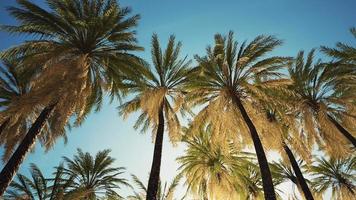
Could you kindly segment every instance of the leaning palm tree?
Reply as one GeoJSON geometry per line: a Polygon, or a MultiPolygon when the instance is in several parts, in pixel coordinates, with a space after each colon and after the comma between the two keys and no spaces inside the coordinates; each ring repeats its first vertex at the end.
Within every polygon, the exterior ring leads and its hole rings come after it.
{"type": "Polygon", "coordinates": [[[293,65],[290,66],[289,73],[292,83],[288,87],[294,94],[289,98],[285,100],[294,107],[294,116],[299,120],[304,133],[304,137],[310,138],[310,147],[316,142],[330,155],[339,156],[344,156],[349,154],[353,151],[348,147],[348,141],[356,147],[356,141],[353,135],[350,131],[355,130],[356,118],[353,114],[355,109],[356,104],[353,102],[356,97],[355,82],[353,84],[344,84],[348,78],[356,77],[356,73],[350,68],[344,68],[336,66],[330,66],[319,61],[313,63],[314,49],[308,55],[306,60],[304,60],[304,51],[299,52],[293,65]]]}
{"type": "Polygon", "coordinates": [[[173,143],[179,141],[180,135],[180,125],[177,113],[179,111],[189,110],[184,102],[186,77],[190,71],[189,66],[190,62],[179,58],[180,54],[181,42],[175,43],[175,37],[171,35],[166,48],[163,53],[158,40],[158,37],[155,33],[152,37],[152,46],[151,50],[153,66],[152,70],[147,63],[142,62],[140,69],[127,74],[123,84],[126,85],[127,92],[133,95],[132,99],[123,104],[119,107],[120,113],[125,117],[129,114],[136,111],[142,111],[134,127],[137,128],[143,125],[142,132],[151,126],[155,143],[154,152],[147,193],[147,199],[152,200],[156,200],[161,163],[163,138],[165,126],[170,139],[173,143]]]}
{"type": "Polygon", "coordinates": [[[290,59],[283,57],[266,57],[266,54],[270,52],[283,42],[271,36],[257,36],[252,42],[248,43],[244,42],[240,47],[234,40],[232,31],[226,38],[219,34],[215,35],[215,47],[207,47],[207,56],[203,57],[196,56],[199,66],[195,68],[196,73],[191,78],[189,89],[191,91],[193,102],[205,106],[195,118],[194,123],[197,127],[204,121],[211,123],[217,136],[214,139],[225,138],[220,135],[234,135],[237,141],[250,144],[252,140],[257,156],[263,181],[264,194],[266,199],[276,199],[271,175],[268,164],[262,144],[254,123],[258,123],[261,119],[257,119],[253,120],[254,113],[258,111],[254,105],[259,103],[260,98],[270,102],[276,101],[263,93],[258,87],[276,87],[286,84],[284,80],[279,78],[281,74],[278,70],[286,66],[290,59]],[[258,83],[254,81],[259,79],[258,83]]]}
{"type": "Polygon", "coordinates": [[[56,171],[53,178],[46,178],[41,171],[35,164],[31,164],[30,169],[31,178],[21,174],[17,174],[17,180],[12,182],[4,197],[4,200],[67,200],[74,200],[83,197],[85,191],[80,189],[76,189],[72,190],[70,188],[73,183],[73,178],[66,176],[63,172],[63,168],[60,164],[56,169],[56,171]]]}
{"type": "Polygon", "coordinates": [[[120,7],[116,1],[107,0],[73,1],[64,1],[50,0],[46,1],[50,10],[49,11],[27,0],[18,0],[19,7],[8,7],[9,14],[19,21],[17,26],[1,26],[1,29],[13,33],[23,34],[35,38],[19,45],[6,50],[0,54],[0,58],[10,58],[15,57],[21,59],[27,70],[35,72],[37,77],[32,80],[31,93],[12,102],[7,109],[8,114],[20,112],[27,116],[34,108],[41,107],[42,110],[13,155],[0,174],[0,196],[11,181],[16,171],[50,117],[51,115],[51,134],[47,146],[52,146],[58,135],[62,135],[71,116],[76,117],[75,125],[80,125],[94,106],[98,110],[103,99],[103,93],[108,90],[113,98],[118,95],[121,74],[128,65],[138,59],[130,52],[143,49],[136,45],[135,33],[133,29],[138,23],[139,15],[129,16],[131,9],[124,7],[120,7]]]}
{"type": "MultiPolygon", "coordinates": [[[[174,200],[174,193],[178,185],[181,178],[181,176],[180,174],[175,177],[174,178],[171,184],[167,185],[167,181],[163,186],[161,182],[159,182],[158,190],[157,195],[157,200],[174,200]]],[[[134,175],[131,175],[133,180],[135,184],[139,189],[141,191],[133,191],[134,194],[127,197],[128,200],[142,200],[146,199],[147,189],[145,185],[142,181],[140,181],[138,177],[134,175]]]]}
{"type": "Polygon", "coordinates": [[[88,192],[83,199],[90,200],[95,200],[99,196],[105,194],[113,198],[115,197],[120,198],[122,197],[117,193],[117,189],[119,189],[123,186],[129,186],[127,180],[119,176],[124,173],[125,168],[121,167],[117,168],[113,166],[115,159],[109,156],[110,150],[99,151],[95,156],[96,157],[91,156],[89,152],[84,153],[81,149],[78,149],[76,154],[73,159],[64,156],[65,164],[64,173],[73,178],[73,184],[71,187],[74,189],[81,188],[88,192]]]}
{"type": "MultiPolygon", "coordinates": [[[[273,106],[269,106],[267,102],[262,109],[265,113],[265,117],[267,118],[267,124],[261,123],[262,127],[258,127],[264,132],[271,133],[274,139],[274,142],[270,142],[268,145],[281,154],[284,163],[275,163],[273,168],[277,170],[277,174],[281,174],[283,180],[288,178],[297,185],[299,190],[304,197],[308,200],[314,200],[312,192],[309,188],[307,181],[304,177],[302,171],[300,167],[300,163],[298,163],[295,155],[300,155],[300,157],[308,162],[311,162],[311,158],[312,148],[304,144],[309,142],[307,138],[299,137],[299,126],[296,122],[295,118],[288,112],[288,108],[284,105],[273,106]]],[[[272,91],[277,98],[278,95],[278,91],[274,90],[276,91],[272,91]]],[[[269,135],[263,134],[264,136],[269,135]]]]}
{"type": "Polygon", "coordinates": [[[236,149],[235,144],[228,141],[217,143],[212,140],[212,135],[209,125],[205,130],[203,129],[196,133],[189,133],[189,129],[182,140],[187,146],[187,148],[184,155],[176,159],[180,164],[180,173],[186,177],[187,192],[191,192],[194,196],[198,196],[204,200],[211,199],[235,199],[244,192],[240,178],[244,176],[245,168],[248,165],[252,164],[253,156],[249,153],[240,152],[236,149]]]}
{"type": "Polygon", "coordinates": [[[331,188],[332,192],[332,199],[343,200],[351,200],[355,198],[356,192],[356,161],[355,157],[352,157],[344,159],[336,159],[332,158],[328,159],[322,158],[316,158],[315,163],[307,168],[313,177],[312,182],[316,192],[322,195],[327,189],[331,188]]]}

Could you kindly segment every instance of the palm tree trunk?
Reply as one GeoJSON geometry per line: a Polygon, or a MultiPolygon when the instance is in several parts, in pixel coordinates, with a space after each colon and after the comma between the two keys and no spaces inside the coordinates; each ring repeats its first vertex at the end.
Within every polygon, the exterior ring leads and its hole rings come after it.
{"type": "Polygon", "coordinates": [[[353,135],[349,132],[340,124],[330,115],[328,113],[328,118],[334,125],[344,136],[345,137],[352,143],[355,148],[356,148],[356,140],[354,136],[353,138],[353,135]]]}
{"type": "Polygon", "coordinates": [[[284,143],[283,147],[288,157],[292,167],[297,179],[297,186],[300,186],[303,192],[304,196],[306,200],[314,200],[314,199],[311,192],[310,191],[305,179],[295,158],[290,148],[284,143]]]}
{"type": "Polygon", "coordinates": [[[6,189],[11,182],[14,176],[18,170],[20,166],[20,165],[23,161],[33,145],[34,145],[37,138],[45,124],[46,120],[48,119],[56,104],[52,104],[52,105],[45,107],[40,114],[31,127],[28,131],[26,135],[13,154],[0,173],[0,197],[3,195],[6,189]]]}
{"type": "Polygon", "coordinates": [[[240,99],[235,95],[233,95],[234,101],[234,102],[239,109],[245,122],[247,125],[250,131],[251,137],[253,141],[258,161],[262,178],[264,194],[266,200],[276,200],[276,196],[275,194],[274,187],[271,174],[266,156],[260,139],[256,129],[253,123],[247,113],[240,99]]]}
{"type": "Polygon", "coordinates": [[[1,124],[0,129],[0,137],[3,131],[7,126],[10,121],[10,119],[8,118],[1,124]]]}
{"type": "Polygon", "coordinates": [[[164,133],[164,117],[163,108],[163,104],[162,102],[158,115],[158,124],[155,141],[154,152],[153,158],[150,175],[148,185],[147,191],[146,200],[157,200],[157,194],[160,175],[161,160],[162,154],[163,139],[164,133]]]}

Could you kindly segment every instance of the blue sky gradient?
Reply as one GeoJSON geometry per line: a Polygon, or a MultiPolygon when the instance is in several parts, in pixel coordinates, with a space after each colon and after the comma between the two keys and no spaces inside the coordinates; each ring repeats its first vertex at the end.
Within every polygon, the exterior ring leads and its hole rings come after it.
{"type": "MultiPolygon", "coordinates": [[[[145,0],[121,0],[120,5],[132,7],[134,13],[140,14],[142,18],[137,29],[139,44],[147,49],[137,54],[150,62],[150,41],[152,33],[156,32],[164,45],[170,34],[175,34],[177,39],[183,42],[182,53],[192,59],[195,54],[204,55],[206,46],[213,43],[213,35],[218,32],[226,34],[229,30],[233,30],[238,41],[251,40],[259,34],[273,34],[284,41],[284,45],[277,49],[273,54],[284,56],[295,56],[300,49],[308,51],[313,48],[317,48],[321,45],[332,46],[338,41],[355,44],[348,29],[356,25],[356,0],[350,0],[263,0],[223,0],[219,1],[207,0],[145,0]]],[[[100,112],[91,114],[81,127],[74,129],[68,133],[68,142],[65,146],[63,141],[58,141],[54,148],[47,153],[37,144],[35,153],[31,153],[21,167],[20,172],[27,173],[30,163],[35,163],[48,174],[52,172],[54,167],[60,162],[62,156],[72,156],[78,148],[94,153],[104,149],[112,149],[112,156],[117,159],[116,164],[127,168],[126,178],[131,173],[136,174],[146,183],[151,164],[153,149],[152,139],[150,133],[142,134],[132,128],[136,115],[132,115],[125,121],[119,116],[116,108],[120,103],[105,101],[103,108],[100,112]]],[[[162,179],[170,181],[175,173],[177,166],[174,159],[183,152],[183,147],[174,148],[165,140],[161,175],[162,179]]],[[[27,39],[23,36],[12,36],[0,31],[0,51],[27,39]]],[[[12,24],[16,23],[5,11],[6,6],[15,5],[15,1],[9,0],[0,0],[0,24],[12,24]]],[[[124,187],[123,194],[129,194],[130,190],[124,187]]],[[[38,4],[44,5],[43,1],[37,0],[38,4]]],[[[0,162],[0,168],[4,164],[0,162]]]]}

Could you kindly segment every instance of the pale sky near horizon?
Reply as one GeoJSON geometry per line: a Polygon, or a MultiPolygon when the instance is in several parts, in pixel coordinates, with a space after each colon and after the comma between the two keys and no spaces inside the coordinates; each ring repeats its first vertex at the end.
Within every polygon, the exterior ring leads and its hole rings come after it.
{"type": "MultiPolygon", "coordinates": [[[[190,59],[195,54],[204,55],[206,46],[213,43],[213,35],[218,32],[226,34],[229,30],[233,30],[238,41],[251,40],[259,34],[273,34],[284,41],[284,45],[277,49],[273,54],[284,56],[295,56],[300,49],[308,51],[321,45],[334,46],[337,41],[355,44],[348,29],[356,25],[356,0],[267,0],[263,1],[257,0],[223,0],[219,1],[207,0],[196,0],[192,1],[186,0],[153,0],[149,1],[137,0],[121,0],[120,5],[132,7],[134,14],[141,14],[141,19],[137,29],[139,44],[145,48],[145,52],[136,53],[150,62],[150,40],[153,32],[157,33],[162,43],[166,44],[167,39],[170,34],[175,34],[177,39],[183,42],[182,56],[187,55],[190,59]]],[[[105,149],[112,149],[111,156],[116,158],[116,165],[126,167],[128,172],[124,176],[129,179],[129,174],[136,174],[145,184],[148,178],[153,152],[153,145],[150,133],[142,134],[132,128],[136,115],[132,115],[125,121],[119,116],[116,107],[120,104],[115,101],[110,104],[106,100],[100,112],[91,114],[80,128],[75,128],[68,133],[68,142],[65,146],[62,141],[58,141],[54,148],[45,154],[40,146],[36,146],[36,151],[28,156],[19,171],[27,174],[29,167],[29,163],[35,163],[47,174],[52,173],[54,168],[61,160],[62,156],[72,157],[77,148],[93,153],[105,149]]],[[[166,136],[164,146],[161,177],[163,181],[171,181],[177,169],[175,158],[183,153],[183,147],[173,148],[169,143],[166,136]]],[[[5,49],[24,40],[22,36],[11,36],[0,31],[0,50],[5,49]]],[[[0,0],[0,24],[15,24],[14,20],[9,17],[5,10],[6,6],[15,5],[15,1],[9,0],[0,0]]],[[[131,190],[123,187],[122,194],[127,195],[131,190]]],[[[35,0],[38,4],[43,5],[43,0],[35,0]]],[[[292,185],[285,185],[284,190],[289,189],[292,185]]],[[[0,168],[4,165],[0,160],[0,168]]],[[[324,199],[331,199],[329,195],[324,199]]]]}

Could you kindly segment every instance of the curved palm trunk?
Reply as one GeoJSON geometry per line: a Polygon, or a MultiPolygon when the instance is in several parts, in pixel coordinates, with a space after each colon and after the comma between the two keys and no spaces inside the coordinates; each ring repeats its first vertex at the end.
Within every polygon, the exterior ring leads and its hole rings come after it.
{"type": "Polygon", "coordinates": [[[297,185],[299,189],[299,186],[302,191],[306,200],[314,200],[313,196],[312,195],[304,177],[292,152],[290,148],[285,144],[284,143],[283,147],[288,157],[292,167],[297,179],[297,185]]]}
{"type": "Polygon", "coordinates": [[[148,185],[147,191],[146,200],[157,200],[157,195],[159,180],[161,163],[162,151],[163,140],[164,132],[164,121],[163,104],[162,104],[159,111],[158,116],[158,126],[156,134],[155,142],[153,159],[151,169],[148,185]]]}
{"type": "Polygon", "coordinates": [[[0,137],[3,131],[7,126],[10,121],[10,119],[8,118],[1,124],[0,129],[0,137]]]}
{"type": "Polygon", "coordinates": [[[37,138],[45,124],[46,120],[48,119],[56,104],[52,104],[52,105],[45,107],[40,114],[31,127],[28,131],[26,135],[13,154],[0,173],[0,197],[3,195],[6,189],[11,182],[13,178],[27,154],[30,150],[33,145],[34,145],[37,138]]]}
{"type": "Polygon", "coordinates": [[[247,113],[240,99],[235,95],[233,95],[234,101],[236,105],[239,109],[245,122],[249,128],[251,137],[253,141],[258,161],[262,178],[264,194],[266,200],[276,200],[276,196],[275,194],[274,187],[271,174],[266,156],[260,139],[256,129],[253,123],[247,113]]]}
{"type": "Polygon", "coordinates": [[[330,115],[328,113],[328,118],[334,125],[344,136],[345,137],[352,143],[355,148],[356,148],[356,140],[354,136],[353,138],[353,135],[349,132],[340,124],[330,115]]]}

